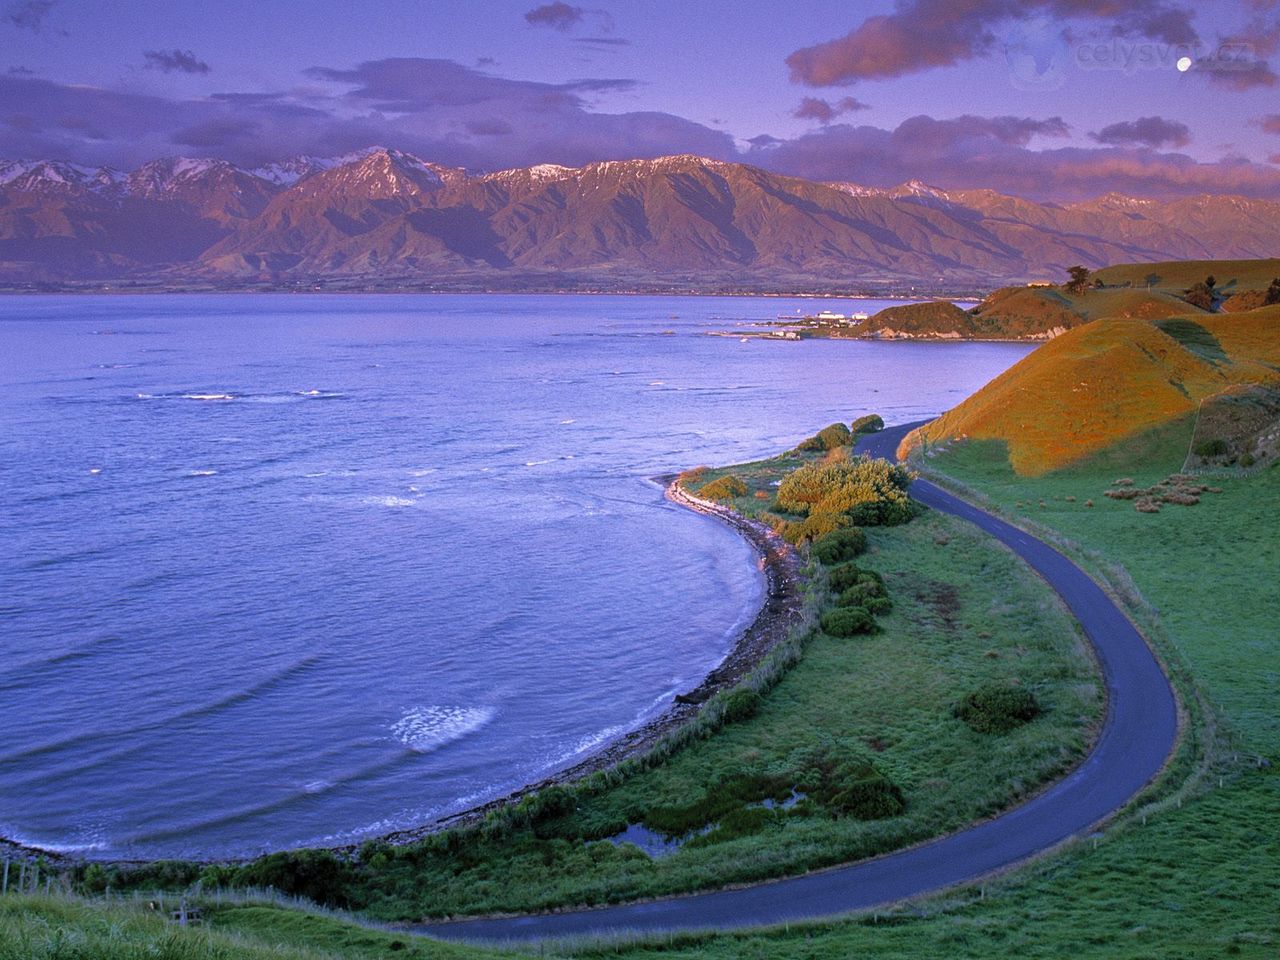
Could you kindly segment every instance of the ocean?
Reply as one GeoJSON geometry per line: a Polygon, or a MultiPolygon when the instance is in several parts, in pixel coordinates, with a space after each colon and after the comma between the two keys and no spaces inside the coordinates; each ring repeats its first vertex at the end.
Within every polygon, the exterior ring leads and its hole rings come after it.
{"type": "Polygon", "coordinates": [[[237,857],[287,846],[352,843],[464,810],[567,766],[653,716],[712,669],[759,610],[765,586],[751,550],[725,525],[666,503],[655,475],[776,454],[827,423],[877,411],[891,424],[939,414],[1024,356],[1029,346],[988,343],[769,342],[707,335],[802,311],[872,312],[886,303],[778,298],[461,295],[160,295],[0,298],[0,837],[91,857],[237,857]]]}

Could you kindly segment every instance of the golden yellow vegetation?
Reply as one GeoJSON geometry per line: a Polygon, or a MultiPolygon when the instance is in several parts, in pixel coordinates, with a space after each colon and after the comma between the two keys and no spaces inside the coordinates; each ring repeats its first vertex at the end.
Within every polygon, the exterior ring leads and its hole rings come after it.
{"type": "Polygon", "coordinates": [[[963,438],[1006,441],[1012,468],[1020,475],[1037,477],[1159,426],[1196,412],[1200,401],[1239,383],[1280,383],[1280,305],[1229,315],[1189,314],[1179,318],[1099,320],[1076,328],[1041,347],[960,405],[909,436],[903,446],[908,449],[963,438]]]}

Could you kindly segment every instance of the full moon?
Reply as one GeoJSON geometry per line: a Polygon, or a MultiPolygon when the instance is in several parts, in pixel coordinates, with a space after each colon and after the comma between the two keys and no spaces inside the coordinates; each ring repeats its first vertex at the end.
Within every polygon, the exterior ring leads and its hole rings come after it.
{"type": "Polygon", "coordinates": [[[1193,62],[1190,57],[1184,56],[1177,61],[1176,66],[1179,72],[1185,72],[1189,70],[1193,62]]]}

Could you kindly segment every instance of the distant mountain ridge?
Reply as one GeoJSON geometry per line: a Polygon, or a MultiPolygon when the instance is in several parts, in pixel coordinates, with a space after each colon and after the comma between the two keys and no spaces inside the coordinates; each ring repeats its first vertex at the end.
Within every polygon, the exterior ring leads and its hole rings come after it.
{"type": "Polygon", "coordinates": [[[127,172],[48,160],[0,161],[0,283],[37,284],[144,279],[165,284],[305,283],[322,280],[409,284],[623,288],[741,284],[745,287],[874,289],[903,284],[949,289],[1061,277],[1066,266],[1197,258],[1260,258],[1280,253],[1280,202],[1212,194],[1161,202],[1113,195],[1073,204],[1039,203],[986,190],[941,190],[915,180],[890,189],[802,180],[742,164],[684,155],[645,160],[604,161],[573,168],[547,164],[476,175],[381,146],[334,158],[299,157],[250,170],[216,159],[166,158],[127,172]]]}

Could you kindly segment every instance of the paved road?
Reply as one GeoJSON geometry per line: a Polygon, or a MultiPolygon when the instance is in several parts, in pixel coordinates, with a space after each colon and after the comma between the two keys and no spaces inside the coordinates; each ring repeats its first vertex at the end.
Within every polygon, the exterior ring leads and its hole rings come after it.
{"type": "MultiPolygon", "coordinates": [[[[1091,754],[1071,774],[1031,800],[995,818],[912,849],[868,861],[750,887],[589,910],[498,919],[432,924],[417,931],[450,940],[525,941],[594,934],[740,928],[824,917],[880,906],[967,882],[1026,860],[1090,829],[1123,806],[1159,772],[1175,743],[1178,731],[1174,693],[1154,657],[1137,630],[1092,579],[1059,552],[1038,539],[920,479],[913,484],[912,496],[929,506],[970,521],[1013,549],[1057,591],[1081,624],[1096,652],[1109,691],[1109,705],[1103,728],[1091,754]]],[[[891,458],[910,425],[890,428],[860,444],[859,451],[891,458]]]]}

